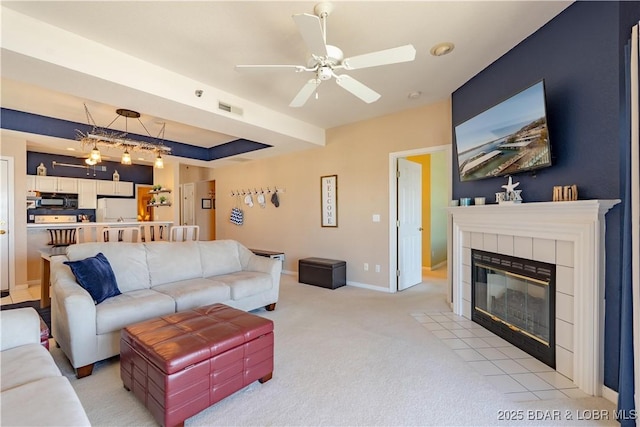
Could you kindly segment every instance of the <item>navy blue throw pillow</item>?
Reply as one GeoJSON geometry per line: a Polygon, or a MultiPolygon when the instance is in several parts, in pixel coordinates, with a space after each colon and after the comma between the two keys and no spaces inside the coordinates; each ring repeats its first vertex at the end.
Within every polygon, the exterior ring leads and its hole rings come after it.
{"type": "Polygon", "coordinates": [[[96,304],[100,303],[108,298],[122,294],[118,288],[115,275],[107,259],[102,253],[98,253],[96,256],[77,261],[65,261],[64,264],[69,265],[79,284],[89,292],[96,304]]]}

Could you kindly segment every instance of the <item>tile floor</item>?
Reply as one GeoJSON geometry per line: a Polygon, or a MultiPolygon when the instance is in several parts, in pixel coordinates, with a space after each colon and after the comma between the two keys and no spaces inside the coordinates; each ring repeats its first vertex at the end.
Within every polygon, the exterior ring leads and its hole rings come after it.
{"type": "Polygon", "coordinates": [[[448,346],[461,358],[513,401],[545,400],[563,398],[576,398],[589,397],[586,393],[582,392],[571,380],[476,323],[450,312],[414,312],[411,316],[428,331],[448,346]]]}
{"type": "Polygon", "coordinates": [[[6,297],[0,298],[0,305],[10,304],[28,301],[36,300],[40,300],[40,285],[34,285],[27,288],[17,289],[12,290],[10,295],[6,297]]]}

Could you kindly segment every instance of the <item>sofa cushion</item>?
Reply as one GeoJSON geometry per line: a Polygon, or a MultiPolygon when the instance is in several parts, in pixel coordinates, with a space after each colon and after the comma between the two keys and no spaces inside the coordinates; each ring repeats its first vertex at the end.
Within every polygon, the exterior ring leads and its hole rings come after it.
{"type": "Polygon", "coordinates": [[[111,297],[119,295],[121,293],[117,285],[115,275],[107,259],[102,253],[98,253],[96,256],[76,261],[65,261],[64,264],[69,265],[78,283],[89,292],[95,303],[98,304],[111,297]]]}
{"type": "Polygon", "coordinates": [[[130,291],[104,301],[103,303],[96,306],[96,330],[97,334],[103,334],[118,331],[128,325],[152,318],[176,312],[175,311],[175,303],[172,298],[164,294],[148,289],[142,290],[130,291]]]}
{"type": "Polygon", "coordinates": [[[11,426],[44,426],[48,425],[65,426],[91,426],[90,422],[78,397],[68,379],[62,376],[44,378],[7,391],[2,393],[0,412],[2,425],[11,426]]]}
{"type": "Polygon", "coordinates": [[[202,268],[199,250],[197,243],[193,241],[177,242],[156,241],[144,244],[147,252],[147,260],[151,282],[151,286],[155,286],[190,279],[203,277],[202,268]]]}
{"type": "Polygon", "coordinates": [[[238,245],[236,241],[228,240],[215,240],[213,241],[199,241],[200,253],[203,272],[203,277],[208,277],[222,275],[241,271],[242,269],[238,252],[238,245]]]}
{"type": "Polygon", "coordinates": [[[229,286],[231,291],[231,299],[238,300],[263,292],[272,288],[272,282],[271,277],[268,273],[249,271],[243,271],[225,275],[212,277],[212,279],[218,282],[221,282],[229,286]]]}
{"type": "Polygon", "coordinates": [[[15,387],[47,377],[62,376],[59,370],[48,351],[41,344],[27,344],[3,351],[0,358],[0,391],[4,392],[15,387]]]}
{"type": "Polygon", "coordinates": [[[145,246],[141,243],[109,242],[110,243],[98,242],[69,245],[66,252],[68,260],[75,261],[94,256],[101,251],[105,255],[114,271],[119,290],[124,293],[134,290],[145,289],[150,288],[149,269],[148,271],[145,246]]]}
{"type": "Polygon", "coordinates": [[[176,307],[176,312],[216,303],[223,303],[231,299],[229,287],[223,283],[202,278],[196,278],[157,286],[152,289],[172,297],[175,301],[176,307]]]}

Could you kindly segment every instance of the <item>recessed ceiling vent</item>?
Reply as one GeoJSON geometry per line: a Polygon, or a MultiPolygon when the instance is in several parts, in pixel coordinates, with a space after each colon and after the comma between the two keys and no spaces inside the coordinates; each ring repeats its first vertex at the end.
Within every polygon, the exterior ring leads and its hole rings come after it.
{"type": "Polygon", "coordinates": [[[239,107],[233,106],[229,104],[219,101],[218,108],[223,111],[239,115],[243,115],[243,110],[239,107]]]}

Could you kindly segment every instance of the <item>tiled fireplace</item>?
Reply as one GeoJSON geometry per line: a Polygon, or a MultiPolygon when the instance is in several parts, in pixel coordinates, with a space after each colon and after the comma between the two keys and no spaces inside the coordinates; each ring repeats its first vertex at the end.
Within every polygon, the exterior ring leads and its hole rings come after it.
{"type": "Polygon", "coordinates": [[[605,213],[620,200],[589,200],[585,201],[530,203],[511,205],[490,205],[449,208],[452,221],[452,288],[453,312],[471,319],[472,250],[489,252],[547,263],[555,265],[555,362],[557,371],[570,379],[584,392],[596,396],[601,395],[603,383],[604,272],[605,248],[604,243],[605,213]]]}

